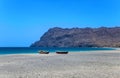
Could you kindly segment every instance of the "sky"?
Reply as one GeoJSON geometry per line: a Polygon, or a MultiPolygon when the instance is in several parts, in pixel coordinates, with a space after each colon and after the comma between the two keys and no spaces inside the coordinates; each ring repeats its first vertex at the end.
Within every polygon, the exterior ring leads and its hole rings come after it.
{"type": "Polygon", "coordinates": [[[40,39],[40,38],[49,28],[58,27],[67,28],[80,27],[78,28],[90,27],[94,28],[103,26],[107,27],[111,27],[120,26],[120,0],[0,0],[0,47],[27,47],[31,45],[34,42],[40,39]]]}

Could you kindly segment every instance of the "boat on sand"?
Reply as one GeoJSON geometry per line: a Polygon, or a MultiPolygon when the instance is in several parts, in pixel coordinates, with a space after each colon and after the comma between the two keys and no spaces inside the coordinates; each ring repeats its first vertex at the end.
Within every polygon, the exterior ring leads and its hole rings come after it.
{"type": "Polygon", "coordinates": [[[48,53],[50,52],[46,51],[40,50],[42,51],[38,51],[40,55],[41,54],[50,54],[48,53]]]}
{"type": "Polygon", "coordinates": [[[56,54],[68,54],[68,51],[56,51],[56,54]]]}

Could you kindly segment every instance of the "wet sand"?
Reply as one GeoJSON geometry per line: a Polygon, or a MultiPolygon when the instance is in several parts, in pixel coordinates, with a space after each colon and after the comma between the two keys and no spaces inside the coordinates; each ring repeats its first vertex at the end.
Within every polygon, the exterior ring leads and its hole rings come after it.
{"type": "Polygon", "coordinates": [[[47,55],[32,54],[28,54],[10,55],[0,55],[0,78],[119,78],[120,76],[120,50],[114,50],[110,51],[106,51],[82,52],[77,52],[75,53],[73,52],[66,55],[60,55],[52,53],[47,55]]]}

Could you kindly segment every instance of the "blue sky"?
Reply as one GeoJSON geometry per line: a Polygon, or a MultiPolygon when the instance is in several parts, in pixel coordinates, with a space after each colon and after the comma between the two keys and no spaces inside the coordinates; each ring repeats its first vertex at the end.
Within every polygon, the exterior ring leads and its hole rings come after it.
{"type": "Polygon", "coordinates": [[[75,27],[97,27],[104,26],[109,27],[120,26],[120,0],[0,0],[0,47],[17,47],[28,46],[32,43],[40,38],[42,34],[48,30],[49,28],[56,27],[70,28],[75,27]]]}

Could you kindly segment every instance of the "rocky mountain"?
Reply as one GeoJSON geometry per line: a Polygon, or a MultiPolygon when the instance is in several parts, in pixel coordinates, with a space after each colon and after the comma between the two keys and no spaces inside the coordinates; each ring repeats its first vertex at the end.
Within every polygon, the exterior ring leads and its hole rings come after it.
{"type": "Polygon", "coordinates": [[[52,28],[47,31],[40,39],[41,40],[37,41],[30,46],[33,47],[120,47],[120,27],[106,28],[107,27],[95,28],[70,28],[72,29],[64,28],[66,29],[56,27],[54,28],[52,28]]]}

